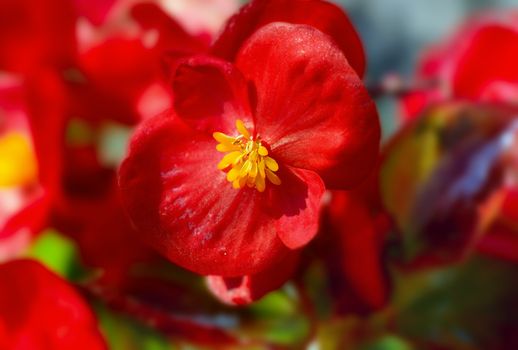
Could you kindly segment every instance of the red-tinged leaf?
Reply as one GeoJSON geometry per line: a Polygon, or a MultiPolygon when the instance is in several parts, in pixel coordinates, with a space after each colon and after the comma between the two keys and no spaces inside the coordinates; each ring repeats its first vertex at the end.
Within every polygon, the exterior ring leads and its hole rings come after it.
{"type": "Polygon", "coordinates": [[[489,233],[494,215],[495,194],[515,182],[513,175],[516,170],[516,133],[517,127],[512,110],[479,105],[449,104],[430,109],[426,115],[405,128],[388,148],[382,168],[382,193],[387,210],[392,214],[401,233],[406,259],[418,265],[427,265],[457,261],[471,252],[480,238],[489,233]]]}

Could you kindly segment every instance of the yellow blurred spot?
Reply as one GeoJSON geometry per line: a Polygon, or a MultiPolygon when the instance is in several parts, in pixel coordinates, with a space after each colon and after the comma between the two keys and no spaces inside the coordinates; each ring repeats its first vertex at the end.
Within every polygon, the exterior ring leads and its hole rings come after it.
{"type": "Polygon", "coordinates": [[[0,188],[21,186],[29,184],[35,181],[37,176],[37,162],[29,139],[23,134],[19,132],[10,132],[0,137],[0,188]]]}

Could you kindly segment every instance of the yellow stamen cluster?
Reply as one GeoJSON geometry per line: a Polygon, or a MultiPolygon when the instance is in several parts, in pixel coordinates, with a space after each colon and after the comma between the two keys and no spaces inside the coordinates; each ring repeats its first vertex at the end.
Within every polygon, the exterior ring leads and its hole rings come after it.
{"type": "Polygon", "coordinates": [[[219,142],[216,148],[219,152],[227,153],[218,164],[217,168],[223,171],[228,170],[227,179],[236,190],[247,186],[251,188],[255,187],[259,192],[263,192],[265,188],[266,177],[273,185],[280,185],[281,181],[275,173],[279,168],[278,163],[272,158],[268,156],[268,150],[263,146],[259,137],[253,138],[241,120],[236,120],[236,127],[239,133],[236,138],[220,132],[213,133],[214,139],[219,142]]]}

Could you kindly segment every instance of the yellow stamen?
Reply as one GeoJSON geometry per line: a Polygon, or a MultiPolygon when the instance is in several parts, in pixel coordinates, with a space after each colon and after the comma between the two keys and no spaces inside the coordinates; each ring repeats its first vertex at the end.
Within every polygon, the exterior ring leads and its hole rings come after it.
{"type": "Polygon", "coordinates": [[[218,164],[217,168],[224,171],[228,170],[227,176],[227,180],[232,183],[233,188],[240,189],[246,186],[253,188],[254,187],[260,192],[265,191],[267,178],[271,184],[280,185],[282,180],[274,173],[279,169],[278,163],[272,158],[268,156],[269,152],[258,137],[253,138],[249,131],[241,120],[236,120],[236,128],[239,133],[237,137],[230,136],[217,131],[212,135],[218,143],[216,149],[220,152],[227,153],[218,164]]]}
{"type": "Polygon", "coordinates": [[[0,137],[0,187],[10,187],[27,185],[35,181],[37,177],[37,162],[32,147],[28,138],[23,134],[19,132],[11,132],[0,137]]]}

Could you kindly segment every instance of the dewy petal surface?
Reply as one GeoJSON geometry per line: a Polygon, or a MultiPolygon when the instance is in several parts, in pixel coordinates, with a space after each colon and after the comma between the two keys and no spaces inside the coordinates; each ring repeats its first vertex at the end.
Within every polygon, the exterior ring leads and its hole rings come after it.
{"type": "Polygon", "coordinates": [[[361,78],[364,74],[365,68],[365,57],[361,41],[346,14],[337,6],[328,2],[319,0],[256,0],[243,7],[239,13],[230,19],[225,30],[213,46],[212,53],[230,60],[234,59],[243,43],[257,30],[266,25],[273,22],[283,22],[295,24],[303,24],[311,26],[330,36],[346,56],[350,64],[361,78]]]}
{"type": "Polygon", "coordinates": [[[256,95],[251,103],[255,116],[255,132],[269,142],[274,159],[291,166],[316,171],[323,179],[328,188],[347,188],[354,185],[370,172],[376,161],[379,146],[380,128],[375,106],[359,78],[336,45],[323,33],[309,26],[280,23],[272,23],[258,30],[245,44],[237,56],[236,65],[243,73],[246,79],[252,82],[256,95]]]}
{"type": "Polygon", "coordinates": [[[217,168],[221,157],[211,136],[195,131],[178,117],[169,114],[146,120],[136,133],[132,141],[129,155],[121,167],[119,180],[124,202],[129,213],[144,239],[172,261],[197,273],[230,276],[240,276],[256,273],[274,264],[287,254],[288,250],[278,237],[290,247],[301,246],[316,233],[318,222],[318,207],[324,187],[319,177],[310,171],[283,168],[283,184],[279,186],[269,186],[263,194],[252,188],[235,189],[226,181],[226,174],[217,168]]]}

